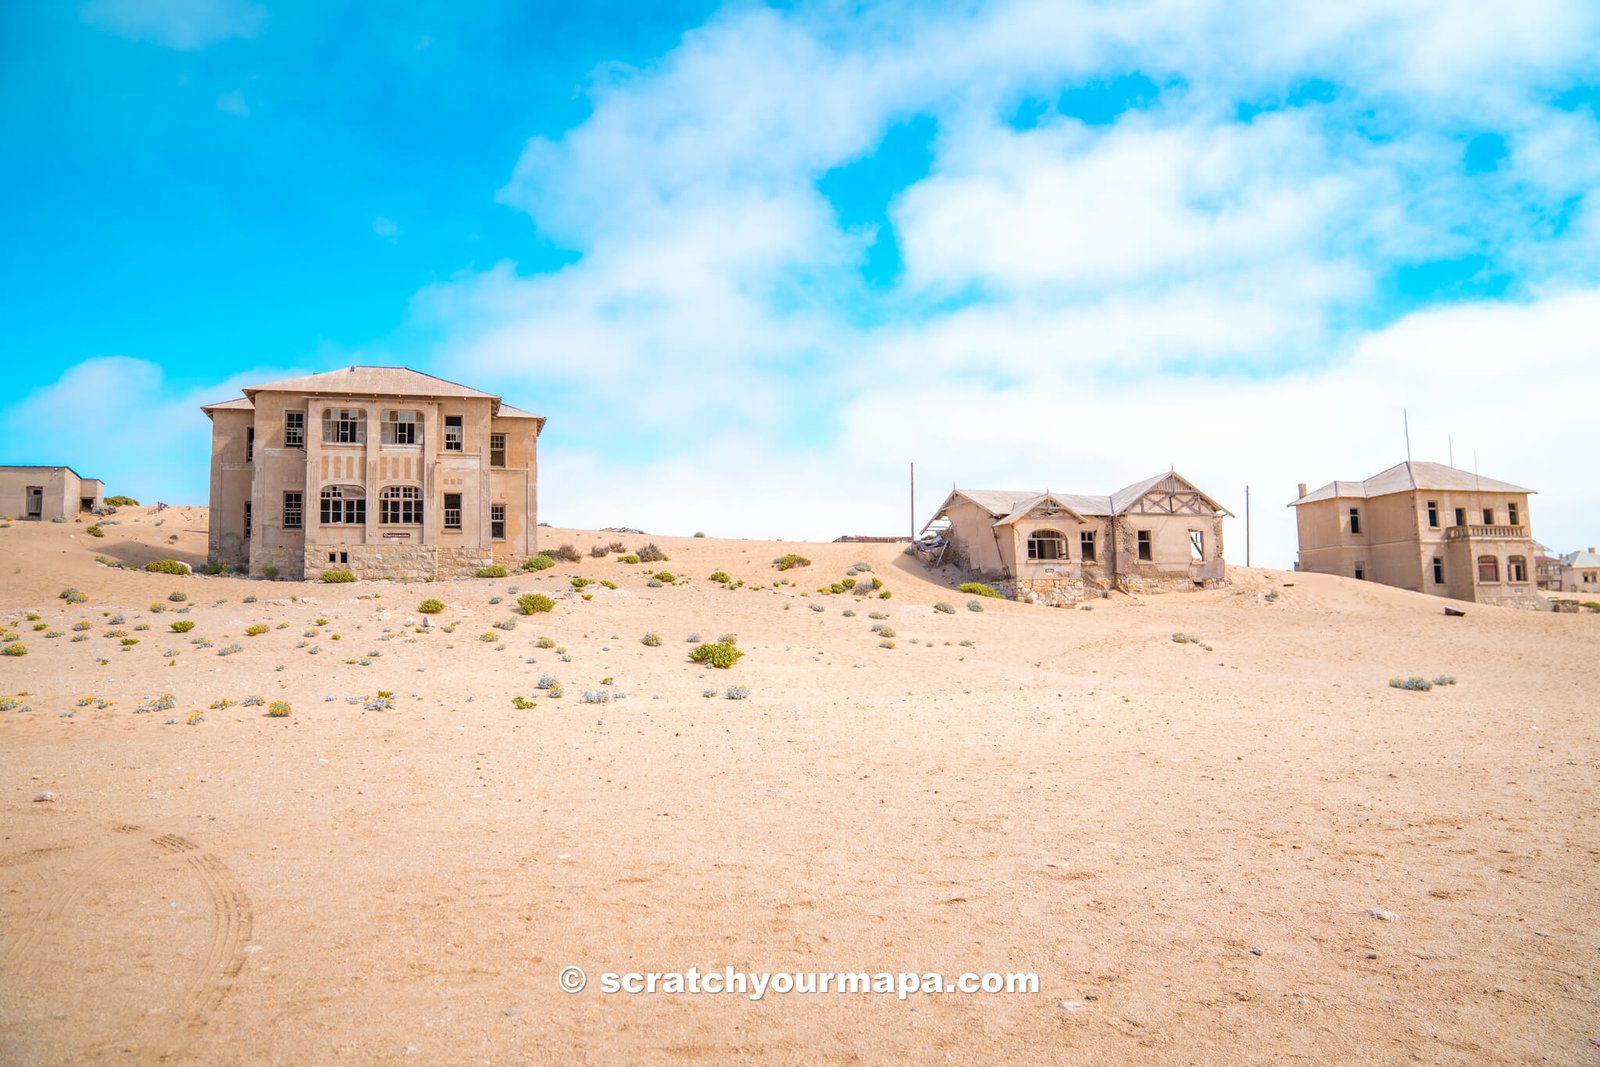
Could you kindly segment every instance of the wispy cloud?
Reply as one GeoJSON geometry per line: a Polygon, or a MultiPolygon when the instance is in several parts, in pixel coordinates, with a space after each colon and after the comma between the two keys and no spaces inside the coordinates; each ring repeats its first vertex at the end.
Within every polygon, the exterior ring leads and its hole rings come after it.
{"type": "Polygon", "coordinates": [[[241,117],[248,117],[251,112],[242,94],[237,91],[229,91],[220,95],[216,103],[217,110],[241,117]]]}
{"type": "Polygon", "coordinates": [[[89,25],[132,40],[148,41],[180,51],[195,51],[229,38],[255,36],[266,17],[266,9],[247,0],[91,0],[82,8],[82,17],[89,25]]]}
{"type": "Polygon", "coordinates": [[[399,232],[397,224],[382,215],[375,217],[372,223],[372,232],[378,236],[393,241],[397,239],[399,232]]]}

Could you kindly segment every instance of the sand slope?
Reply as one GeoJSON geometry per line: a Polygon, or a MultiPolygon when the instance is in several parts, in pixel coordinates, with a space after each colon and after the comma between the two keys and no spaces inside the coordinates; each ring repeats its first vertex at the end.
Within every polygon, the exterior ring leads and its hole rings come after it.
{"type": "MultiPolygon", "coordinates": [[[[0,1063],[810,1062],[1595,1063],[1600,949],[1600,833],[1596,805],[1600,616],[1536,615],[1483,607],[1446,619],[1440,600],[1325,576],[1238,570],[1226,591],[1097,601],[1089,612],[985,601],[983,613],[893,547],[654,538],[672,558],[654,568],[595,559],[504,579],[332,586],[129,573],[92,560],[204,559],[204,509],[125,509],[98,541],[74,523],[0,528],[0,623],[19,633],[29,655],[0,658],[0,692],[27,705],[0,718],[0,1063]],[[731,967],[754,970],[1038,972],[1037,995],[602,996],[600,972],[731,967]],[[688,662],[692,634],[736,633],[747,656],[731,671],[688,662]],[[859,560],[894,591],[890,601],[816,593],[859,560]],[[514,588],[556,596],[557,610],[500,632],[514,588]],[[1455,675],[1459,684],[1416,694],[1387,687],[1391,675],[1455,675]],[[449,605],[424,635],[404,625],[429,595],[449,605]],[[568,996],[555,977],[569,963],[589,971],[588,990],[568,996]],[[291,719],[212,701],[290,700],[291,719]],[[779,576],[768,561],[793,549],[814,565],[779,576]],[[880,648],[871,612],[887,612],[896,648],[880,648]],[[564,682],[561,700],[534,696],[542,673],[564,682]],[[605,706],[580,703],[584,689],[627,693],[605,706]],[[574,575],[617,582],[579,599],[574,575]],[[174,709],[137,714],[140,702],[170,692],[174,709]],[[706,580],[718,568],[747,584],[731,592],[706,580]],[[392,710],[362,706],[382,689],[395,692],[392,710]],[[657,568],[692,580],[650,589],[657,568]],[[90,596],[77,607],[56,597],[69,584],[90,596]]],[[[546,544],[646,539],[546,529],[546,544]]]]}

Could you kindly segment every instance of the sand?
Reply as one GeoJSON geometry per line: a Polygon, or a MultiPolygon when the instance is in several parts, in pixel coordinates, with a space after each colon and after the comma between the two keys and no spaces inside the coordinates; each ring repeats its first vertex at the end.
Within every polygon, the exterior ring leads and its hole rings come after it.
{"type": "MultiPolygon", "coordinates": [[[[498,580],[332,585],[156,575],[106,568],[93,558],[204,560],[205,509],[136,509],[94,540],[79,523],[0,528],[0,623],[19,633],[29,655],[0,658],[0,692],[30,708],[0,715],[0,1063],[753,1062],[1595,1063],[1600,1054],[1600,835],[1596,805],[1600,617],[1478,608],[1447,619],[1440,600],[1334,577],[1234,568],[1226,590],[1095,600],[1091,610],[1057,610],[967,597],[893,547],[653,537],[672,559],[653,568],[592,559],[498,580]],[[699,970],[1037,973],[1037,994],[605,995],[602,973],[699,970]],[[689,662],[690,633],[736,633],[744,659],[725,672],[689,662]],[[859,560],[893,592],[892,600],[817,594],[859,560]],[[554,595],[557,609],[502,632],[514,588],[554,595]],[[427,596],[448,604],[425,635],[406,625],[427,596]],[[1426,693],[1390,688],[1395,675],[1457,678],[1426,693]],[[589,972],[585,991],[563,993],[556,976],[568,964],[589,972]],[[814,562],[780,576],[769,561],[791,550],[814,562]],[[292,717],[270,718],[248,696],[291,702],[292,717]],[[870,630],[874,610],[896,631],[892,649],[870,630]],[[536,696],[541,674],[561,679],[564,697],[536,696]],[[140,703],[170,692],[173,709],[138,713],[140,703]],[[627,694],[606,704],[581,703],[585,689],[627,694]],[[746,585],[729,591],[707,580],[719,568],[746,585]],[[140,643],[122,652],[108,615],[140,643]],[[656,568],[690,581],[649,588],[656,568]],[[74,607],[56,596],[71,585],[90,598],[74,607]],[[383,689],[394,707],[365,707],[383,689]]],[[[544,544],[642,543],[653,538],[544,529],[544,544]]]]}

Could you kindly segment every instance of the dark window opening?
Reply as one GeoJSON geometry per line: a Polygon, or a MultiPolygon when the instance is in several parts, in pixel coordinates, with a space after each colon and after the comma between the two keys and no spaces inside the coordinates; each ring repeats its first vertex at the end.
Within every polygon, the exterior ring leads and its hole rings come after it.
{"type": "Polygon", "coordinates": [[[1522,556],[1509,556],[1507,562],[1507,580],[1516,583],[1523,583],[1527,581],[1527,575],[1526,558],[1522,556]]]}
{"type": "Polygon", "coordinates": [[[356,488],[333,486],[322,490],[320,498],[320,520],[323,525],[363,525],[365,521],[365,498],[361,490],[356,488]]]}
{"type": "Polygon", "coordinates": [[[463,417],[458,415],[447,415],[444,419],[444,448],[448,451],[463,451],[464,443],[463,417]]]}
{"type": "Polygon", "coordinates": [[[380,494],[380,523],[391,525],[420,525],[423,521],[423,511],[420,488],[406,486],[384,488],[380,494]]]}
{"type": "Polygon", "coordinates": [[[1508,503],[1508,524],[1514,526],[1520,525],[1520,514],[1518,505],[1514,503],[1508,503]]]}
{"type": "Polygon", "coordinates": [[[1499,579],[1499,570],[1498,559],[1493,556],[1479,556],[1478,561],[1478,579],[1480,583],[1497,583],[1499,579]]]}
{"type": "Polygon", "coordinates": [[[1494,512],[1492,508],[1486,508],[1482,510],[1483,525],[1494,525],[1494,512]]]}
{"type": "Polygon", "coordinates": [[[284,434],[286,447],[304,447],[305,412],[292,411],[285,413],[284,434]]]}
{"type": "Polygon", "coordinates": [[[462,493],[445,493],[444,497],[443,516],[443,525],[445,529],[458,530],[462,529],[462,493]]]}
{"type": "Polygon", "coordinates": [[[1054,561],[1068,558],[1065,537],[1057,530],[1038,530],[1029,535],[1027,543],[1027,553],[1029,561],[1054,561]]]}
{"type": "Polygon", "coordinates": [[[252,506],[252,502],[245,502],[243,515],[244,529],[244,539],[250,539],[252,535],[252,527],[253,523],[252,506]]]}
{"type": "Polygon", "coordinates": [[[1467,525],[1466,518],[1466,508],[1455,508],[1455,525],[1459,527],[1467,525]]]}
{"type": "Polygon", "coordinates": [[[507,462],[506,453],[507,434],[502,433],[490,434],[490,459],[491,467],[504,468],[507,462]]]}
{"type": "Polygon", "coordinates": [[[322,412],[323,438],[324,443],[333,444],[365,444],[366,411],[359,409],[329,408],[322,412]]]}
{"type": "Polygon", "coordinates": [[[416,411],[392,411],[383,411],[382,420],[382,443],[388,445],[415,445],[421,443],[421,413],[416,411]]]}
{"type": "Polygon", "coordinates": [[[1366,570],[1364,562],[1355,562],[1353,571],[1354,577],[1358,580],[1365,580],[1366,574],[1366,570]]]}
{"type": "Polygon", "coordinates": [[[1433,580],[1435,584],[1444,584],[1444,567],[1442,559],[1438,557],[1433,557],[1432,564],[1433,580]]]}
{"type": "Polygon", "coordinates": [[[506,535],[505,506],[500,504],[493,504],[491,508],[491,538],[495,540],[504,540],[506,535]]]}
{"type": "Polygon", "coordinates": [[[1437,501],[1427,501],[1427,515],[1429,528],[1438,528],[1440,519],[1439,508],[1437,501]]]}
{"type": "Polygon", "coordinates": [[[253,462],[253,457],[255,434],[254,427],[246,427],[246,462],[253,462]]]}
{"type": "Polygon", "coordinates": [[[1151,561],[1153,557],[1152,550],[1151,533],[1147,530],[1138,530],[1136,534],[1137,558],[1141,561],[1151,561]]]}
{"type": "Polygon", "coordinates": [[[303,494],[299,492],[285,492],[283,496],[283,527],[287,530],[297,530],[303,528],[303,494]]]}
{"type": "Polygon", "coordinates": [[[1096,562],[1096,531],[1082,531],[1080,535],[1080,544],[1081,558],[1083,562],[1096,562]]]}

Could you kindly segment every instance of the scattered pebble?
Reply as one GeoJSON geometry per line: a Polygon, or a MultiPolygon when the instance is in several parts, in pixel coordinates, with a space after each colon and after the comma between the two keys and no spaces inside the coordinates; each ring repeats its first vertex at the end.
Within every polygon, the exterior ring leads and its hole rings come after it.
{"type": "Polygon", "coordinates": [[[1251,947],[1249,951],[1252,955],[1257,956],[1263,955],[1264,950],[1260,947],[1251,947]]]}
{"type": "Polygon", "coordinates": [[[32,801],[36,803],[53,802],[56,798],[56,794],[52,792],[46,791],[35,794],[32,801]]]}
{"type": "Polygon", "coordinates": [[[1391,922],[1397,920],[1397,915],[1393,912],[1372,908],[1367,908],[1364,913],[1375,919],[1391,922]]]}

